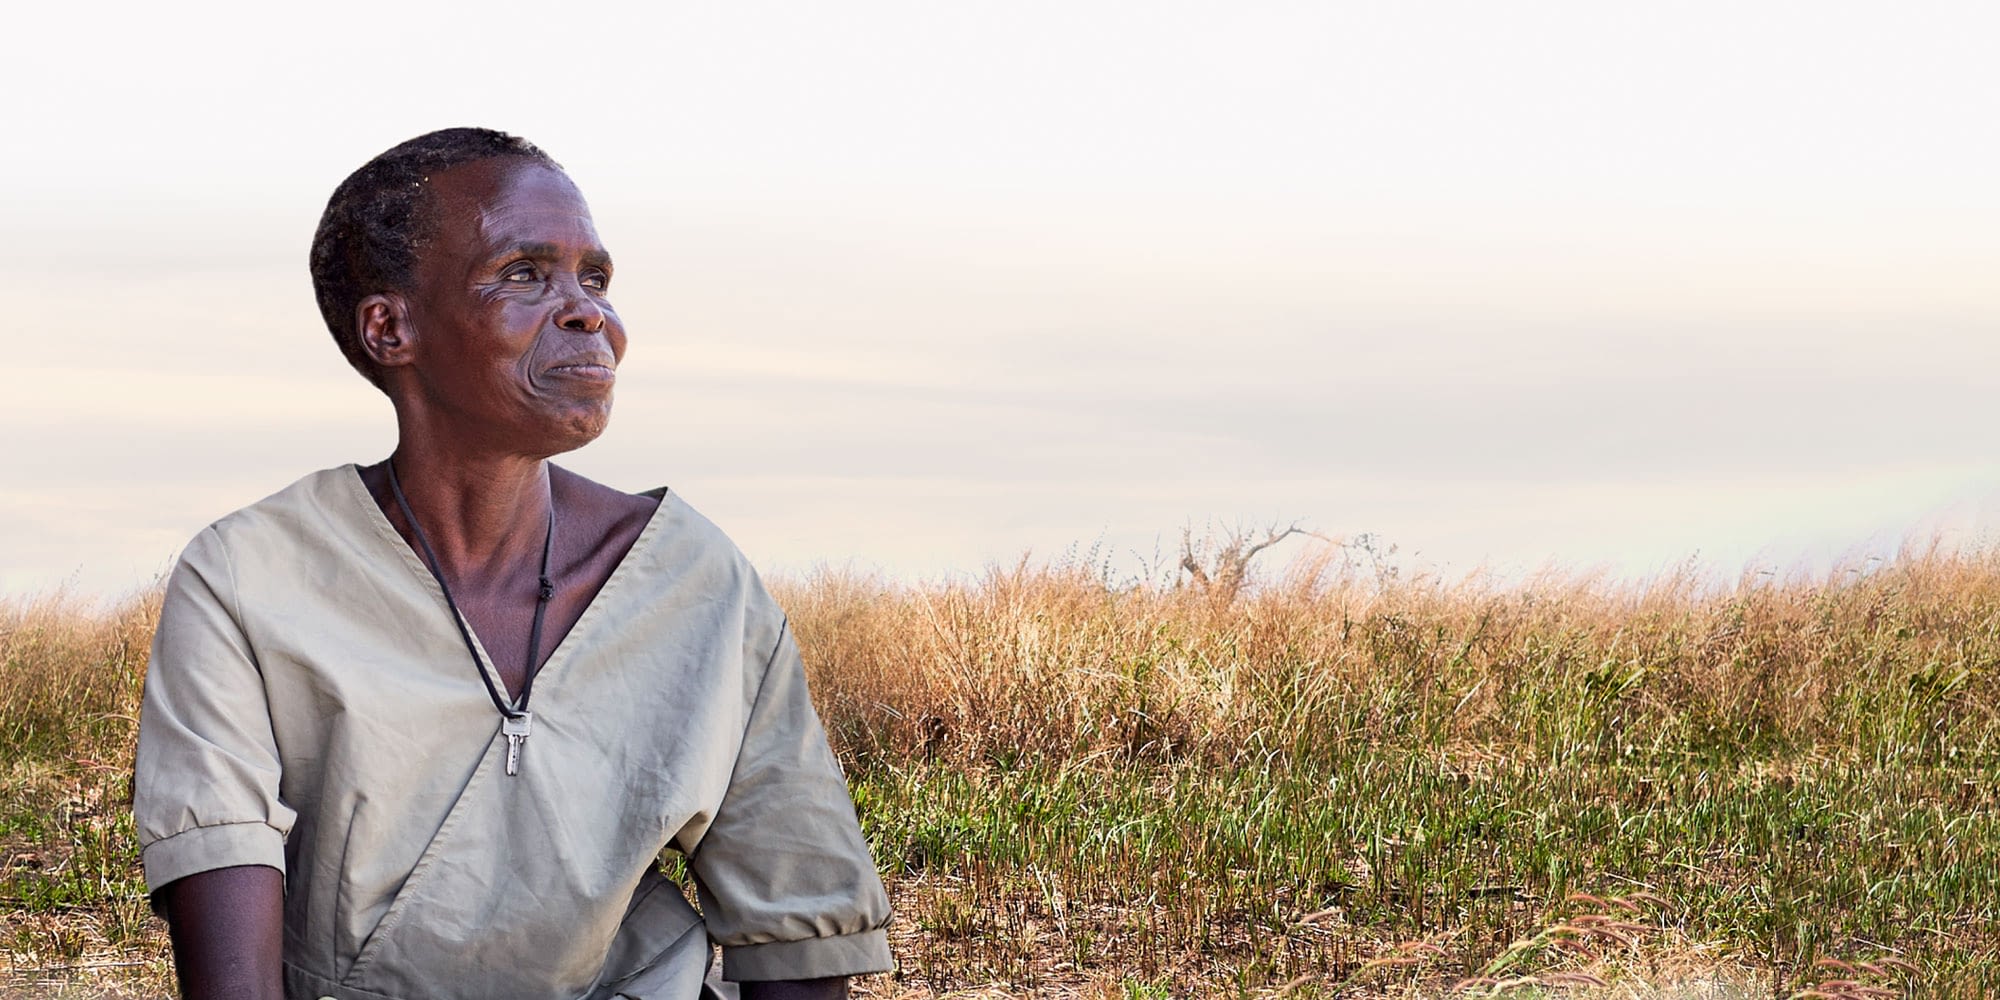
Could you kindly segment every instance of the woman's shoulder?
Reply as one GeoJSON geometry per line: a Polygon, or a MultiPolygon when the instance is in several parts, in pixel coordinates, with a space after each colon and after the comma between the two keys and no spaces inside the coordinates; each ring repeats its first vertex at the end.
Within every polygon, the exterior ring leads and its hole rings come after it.
{"type": "Polygon", "coordinates": [[[559,514],[566,501],[600,511],[618,511],[635,533],[626,557],[632,575],[653,580],[657,585],[715,595],[736,591],[754,606],[765,606],[769,598],[751,561],[724,530],[689,503],[684,496],[664,487],[637,494],[621,492],[566,470],[552,469],[552,488],[556,493],[559,514]]]}
{"type": "Polygon", "coordinates": [[[195,534],[181,550],[167,585],[170,592],[186,587],[190,580],[198,579],[218,595],[235,589],[266,593],[290,579],[306,580],[314,574],[298,572],[334,559],[332,553],[355,550],[367,537],[366,511],[357,511],[356,497],[365,495],[353,465],[312,472],[271,494],[218,518],[195,534]]]}
{"type": "Polygon", "coordinates": [[[212,535],[225,542],[265,547],[280,545],[288,538],[324,535],[332,521],[361,527],[367,512],[357,501],[366,497],[355,465],[349,464],[311,472],[271,494],[222,516],[197,535],[196,541],[212,535]]]}
{"type": "Polygon", "coordinates": [[[668,491],[664,487],[644,493],[628,493],[595,481],[572,471],[550,464],[549,469],[550,487],[559,517],[572,522],[587,535],[610,538],[624,538],[628,545],[654,517],[664,502],[668,491]]]}
{"type": "Polygon", "coordinates": [[[560,517],[566,511],[585,518],[595,527],[611,528],[618,525],[630,527],[635,533],[650,527],[649,535],[669,535],[681,543],[718,549],[740,558],[740,553],[722,530],[688,503],[685,498],[664,486],[637,493],[628,493],[551,464],[551,487],[560,517]]]}

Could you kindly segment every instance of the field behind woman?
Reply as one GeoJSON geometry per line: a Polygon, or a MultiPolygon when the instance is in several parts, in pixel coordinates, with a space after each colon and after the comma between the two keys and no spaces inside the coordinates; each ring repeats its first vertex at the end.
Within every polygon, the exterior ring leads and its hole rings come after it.
{"type": "MultiPolygon", "coordinates": [[[[1555,576],[1509,585],[1400,580],[1317,562],[1235,597],[1193,586],[1114,585],[1086,567],[1022,565],[962,581],[904,585],[836,572],[778,582],[899,917],[892,933],[901,973],[861,985],[879,996],[1474,996],[1997,996],[2000,981],[2000,554],[1918,553],[1813,580],[1750,576],[1732,587],[1703,586],[1691,576],[1629,587],[1555,576]]],[[[157,597],[98,612],[56,596],[0,607],[0,992],[167,994],[164,931],[147,913],[126,804],[134,713],[157,597]]]]}

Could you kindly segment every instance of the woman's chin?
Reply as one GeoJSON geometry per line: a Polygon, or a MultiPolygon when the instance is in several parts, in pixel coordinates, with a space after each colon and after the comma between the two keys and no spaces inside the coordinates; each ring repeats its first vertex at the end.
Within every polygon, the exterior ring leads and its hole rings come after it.
{"type": "Polygon", "coordinates": [[[545,443],[540,449],[550,455],[561,454],[579,449],[591,443],[603,434],[609,423],[609,401],[602,408],[580,409],[566,413],[544,425],[537,436],[545,443]]]}

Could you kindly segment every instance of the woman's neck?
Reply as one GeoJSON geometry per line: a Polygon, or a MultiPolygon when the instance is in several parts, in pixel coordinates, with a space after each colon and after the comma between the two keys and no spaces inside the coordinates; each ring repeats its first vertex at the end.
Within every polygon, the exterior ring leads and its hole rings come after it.
{"type": "Polygon", "coordinates": [[[539,558],[549,528],[551,503],[550,467],[545,459],[513,455],[469,456],[448,448],[428,447],[405,438],[392,455],[396,477],[416,519],[448,577],[458,580],[484,579],[539,558]]]}

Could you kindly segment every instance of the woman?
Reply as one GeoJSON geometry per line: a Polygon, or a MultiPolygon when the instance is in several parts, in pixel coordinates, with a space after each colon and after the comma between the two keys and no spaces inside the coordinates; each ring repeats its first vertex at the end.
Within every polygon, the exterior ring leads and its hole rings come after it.
{"type": "Polygon", "coordinates": [[[692,997],[702,992],[712,938],[723,947],[722,974],[748,997],[844,996],[846,976],[887,969],[887,902],[815,714],[783,615],[730,542],[668,491],[626,495],[548,463],[603,432],[627,336],[607,297],[613,269],[577,188],[539,148],[496,131],[454,128],[410,140],[373,159],[336,189],[315,237],[311,259],[319,307],[344,355],[392,401],[400,439],[386,462],[324,470],[211,526],[190,543],[169,583],[145,687],[133,805],[149,886],[171,929],[183,994],[189,997],[475,998],[692,997]],[[701,916],[655,870],[663,846],[685,851],[702,903],[701,916]]]}

